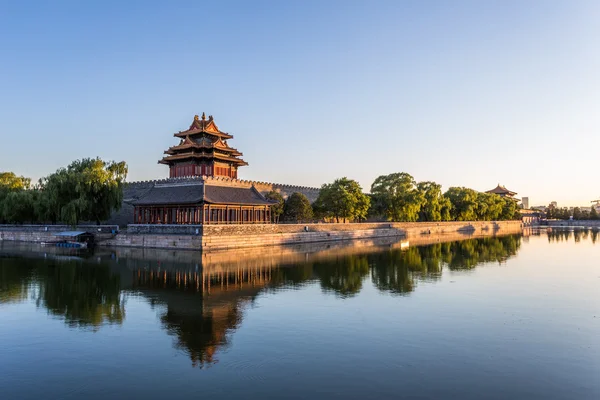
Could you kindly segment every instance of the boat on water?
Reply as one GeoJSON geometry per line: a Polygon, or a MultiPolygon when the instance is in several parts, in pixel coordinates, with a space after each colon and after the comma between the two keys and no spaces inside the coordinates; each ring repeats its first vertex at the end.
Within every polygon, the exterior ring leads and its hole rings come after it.
{"type": "Polygon", "coordinates": [[[41,246],[50,246],[70,248],[75,248],[84,249],[89,248],[93,246],[94,239],[94,235],[88,232],[82,231],[66,231],[55,234],[56,240],[41,242],[41,246]]]}

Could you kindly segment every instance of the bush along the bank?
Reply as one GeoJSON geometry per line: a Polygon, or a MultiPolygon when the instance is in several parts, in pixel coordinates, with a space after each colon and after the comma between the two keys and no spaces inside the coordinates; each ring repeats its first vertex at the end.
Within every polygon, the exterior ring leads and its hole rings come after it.
{"type": "Polygon", "coordinates": [[[75,161],[65,168],[61,168],[54,173],[40,180],[37,184],[32,186],[30,178],[20,177],[11,172],[0,172],[0,222],[17,224],[28,223],[55,223],[60,222],[75,225],[81,221],[89,221],[98,223],[109,218],[113,210],[120,209],[123,197],[123,187],[127,174],[127,166],[125,162],[107,162],[98,158],[94,159],[87,158],[75,161]]]}

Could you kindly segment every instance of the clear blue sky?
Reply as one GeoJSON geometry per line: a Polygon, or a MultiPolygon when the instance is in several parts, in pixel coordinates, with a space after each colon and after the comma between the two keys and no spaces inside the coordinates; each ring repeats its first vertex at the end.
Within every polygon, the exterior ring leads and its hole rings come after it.
{"type": "Polygon", "coordinates": [[[77,158],[92,157],[128,161],[131,180],[167,177],[167,167],[156,164],[165,149],[178,142],[171,133],[188,128],[194,114],[212,114],[220,128],[235,135],[230,144],[242,151],[250,166],[241,169],[240,178],[315,186],[345,175],[358,180],[366,191],[378,175],[403,171],[411,173],[417,180],[434,180],[445,186],[466,186],[485,191],[500,183],[539,204],[584,205],[599,197],[598,166],[600,143],[600,1],[332,1],[227,1],[209,2],[93,1],[47,2],[17,1],[0,3],[0,168],[38,179],[77,158]]]}

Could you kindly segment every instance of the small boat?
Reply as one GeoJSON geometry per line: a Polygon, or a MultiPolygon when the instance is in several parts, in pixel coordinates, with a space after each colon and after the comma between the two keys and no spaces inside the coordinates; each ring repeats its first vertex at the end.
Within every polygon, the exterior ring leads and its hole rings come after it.
{"type": "Polygon", "coordinates": [[[91,233],[83,231],[64,231],[66,232],[61,232],[54,235],[59,239],[52,241],[46,241],[41,243],[42,246],[52,246],[68,248],[72,248],[85,249],[90,247],[93,245],[94,237],[91,233]]]}

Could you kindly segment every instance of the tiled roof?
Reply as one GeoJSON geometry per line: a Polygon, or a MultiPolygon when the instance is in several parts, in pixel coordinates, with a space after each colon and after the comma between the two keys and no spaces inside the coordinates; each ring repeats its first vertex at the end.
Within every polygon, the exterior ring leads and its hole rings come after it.
{"type": "Polygon", "coordinates": [[[210,115],[207,121],[204,112],[201,119],[196,115],[192,123],[187,131],[179,132],[173,135],[179,137],[184,137],[188,135],[193,135],[199,133],[207,133],[214,136],[225,138],[233,138],[233,136],[225,132],[221,132],[210,115]]]}
{"type": "Polygon", "coordinates": [[[136,205],[156,206],[161,205],[175,205],[198,204],[204,202],[214,204],[249,205],[268,205],[273,203],[265,199],[255,188],[243,188],[220,186],[214,186],[198,184],[168,184],[164,185],[156,185],[142,197],[132,203],[136,205]]]}
{"type": "Polygon", "coordinates": [[[135,201],[131,202],[135,205],[157,205],[180,204],[196,204],[202,202],[203,196],[203,184],[181,185],[176,184],[172,185],[156,185],[144,195],[135,201]]]}
{"type": "Polygon", "coordinates": [[[505,187],[499,184],[498,183],[497,187],[491,190],[486,191],[486,193],[503,194],[509,194],[513,195],[518,193],[514,192],[513,192],[509,190],[505,187]]]}
{"type": "Polygon", "coordinates": [[[205,201],[208,203],[219,204],[253,205],[267,205],[272,203],[263,197],[254,187],[248,188],[241,188],[221,186],[214,186],[206,185],[205,201]]]}

